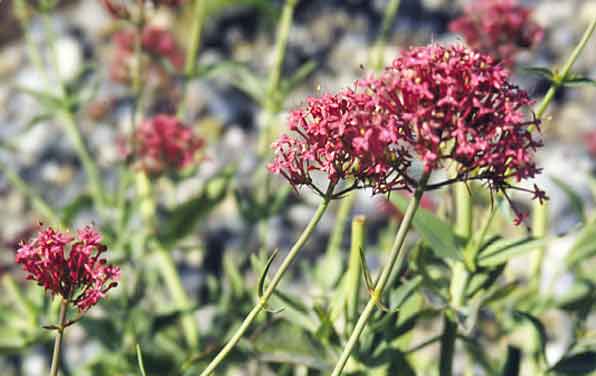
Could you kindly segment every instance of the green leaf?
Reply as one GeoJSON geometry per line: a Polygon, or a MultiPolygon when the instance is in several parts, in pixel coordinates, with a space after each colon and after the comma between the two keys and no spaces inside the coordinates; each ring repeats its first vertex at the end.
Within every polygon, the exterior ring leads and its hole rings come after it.
{"type": "Polygon", "coordinates": [[[144,368],[143,358],[140,346],[137,342],[136,347],[136,351],[138,363],[139,371],[141,374],[141,376],[146,376],[145,367],[144,368]]]}
{"type": "Polygon", "coordinates": [[[482,267],[494,267],[503,263],[514,257],[534,250],[543,245],[545,241],[542,239],[535,239],[531,237],[519,239],[500,239],[493,242],[481,250],[477,258],[477,264],[482,267]]]}
{"type": "Polygon", "coordinates": [[[546,331],[544,326],[539,319],[532,315],[528,313],[521,311],[517,310],[513,312],[513,317],[516,321],[529,323],[533,329],[537,338],[539,347],[539,351],[540,355],[543,360],[545,359],[546,342],[547,340],[546,331]]]}
{"type": "Polygon", "coordinates": [[[543,67],[521,67],[521,70],[527,73],[540,76],[547,79],[552,82],[554,79],[555,75],[550,69],[543,67]]]}
{"type": "Polygon", "coordinates": [[[586,351],[570,355],[564,357],[555,364],[549,371],[565,375],[588,375],[595,371],[596,371],[596,351],[586,351]]]}
{"type": "Polygon", "coordinates": [[[592,79],[588,77],[584,77],[576,75],[569,75],[565,80],[563,83],[564,86],[573,87],[587,85],[596,86],[596,80],[592,79]]]}
{"type": "Polygon", "coordinates": [[[230,187],[231,182],[235,172],[235,168],[225,168],[221,173],[207,181],[203,191],[198,196],[193,198],[173,209],[165,213],[165,219],[160,227],[159,240],[165,247],[169,247],[174,243],[184,238],[194,230],[196,224],[215,208],[226,196],[230,187]]]}
{"type": "MultiPolygon", "coordinates": [[[[413,221],[413,226],[419,234],[429,245],[434,253],[440,258],[448,258],[460,261],[462,260],[462,256],[458,248],[454,234],[450,225],[436,217],[434,214],[422,208],[418,208],[413,221]]],[[[391,195],[391,201],[398,206],[401,211],[405,212],[410,199],[398,194],[391,195]]]]}
{"type": "Polygon", "coordinates": [[[264,291],[265,280],[269,270],[279,251],[279,249],[275,249],[267,261],[259,279],[258,286],[258,290],[257,294],[259,298],[262,298],[264,291]]]}
{"type": "Polygon", "coordinates": [[[35,98],[48,112],[53,113],[61,109],[65,109],[68,107],[66,102],[60,97],[54,94],[25,87],[17,87],[17,91],[18,90],[35,98]]]}
{"type": "Polygon", "coordinates": [[[249,96],[258,103],[264,103],[266,90],[265,80],[251,72],[249,68],[245,65],[237,62],[227,61],[209,65],[200,66],[197,71],[193,76],[195,77],[222,78],[229,84],[235,87],[249,96]]]}
{"type": "Polygon", "coordinates": [[[575,242],[566,258],[566,263],[568,268],[572,268],[576,266],[580,263],[596,255],[596,218],[583,227],[578,234],[575,242]]]}
{"type": "Polygon", "coordinates": [[[587,219],[585,214],[584,201],[580,195],[569,185],[562,180],[554,176],[550,176],[550,178],[563,192],[568,198],[573,209],[576,213],[582,222],[582,223],[586,223],[587,219]]]}

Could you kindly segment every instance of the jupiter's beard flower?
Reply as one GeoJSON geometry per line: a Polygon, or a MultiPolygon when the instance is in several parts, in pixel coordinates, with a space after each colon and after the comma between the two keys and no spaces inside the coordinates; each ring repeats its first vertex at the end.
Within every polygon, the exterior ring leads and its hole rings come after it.
{"type": "Polygon", "coordinates": [[[179,170],[189,165],[196,160],[196,154],[203,145],[203,140],[194,133],[191,128],[186,127],[181,121],[174,116],[161,114],[148,119],[141,123],[134,135],[132,147],[130,151],[138,167],[142,169],[151,175],[157,175],[167,170],[179,170]]]}
{"type": "MultiPolygon", "coordinates": [[[[174,36],[167,30],[151,26],[143,28],[141,39],[141,48],[143,53],[144,63],[155,70],[163,74],[159,60],[166,61],[177,71],[181,71],[184,65],[184,55],[182,50],[176,42],[174,36]]],[[[120,82],[127,83],[131,81],[131,68],[136,62],[134,61],[135,45],[135,34],[133,30],[123,30],[114,34],[113,41],[115,48],[114,58],[110,69],[110,73],[113,80],[120,82]]]]}
{"type": "Polygon", "coordinates": [[[449,25],[450,31],[462,34],[468,45],[475,50],[488,54],[498,61],[508,66],[512,65],[518,51],[533,47],[541,41],[543,36],[543,29],[537,24],[531,20],[531,11],[521,5],[515,0],[475,0],[465,7],[464,14],[449,25]]]}
{"type": "MultiPolygon", "coordinates": [[[[364,80],[359,83],[368,89],[383,113],[400,118],[408,127],[403,137],[424,163],[425,170],[430,171],[445,165],[455,163],[457,174],[451,181],[483,180],[494,191],[505,192],[507,188],[523,189],[511,185],[511,181],[519,181],[529,178],[540,172],[533,159],[536,148],[543,145],[537,136],[539,120],[533,119],[527,120],[526,111],[531,102],[526,92],[507,81],[510,73],[489,57],[460,46],[442,47],[437,44],[405,51],[378,77],[364,80]]],[[[530,191],[541,201],[546,199],[544,192],[536,187],[530,191]]]]}
{"type": "Polygon", "coordinates": [[[50,227],[39,232],[36,238],[27,243],[21,243],[16,255],[16,262],[22,265],[27,275],[27,279],[36,281],[48,291],[55,295],[59,295],[78,307],[82,311],[86,311],[104,297],[109,290],[116,286],[120,271],[118,267],[108,264],[106,259],[100,256],[108,249],[101,242],[101,237],[99,233],[90,227],[79,230],[76,237],[66,233],[62,233],[50,227]]]}
{"type": "Polygon", "coordinates": [[[322,195],[332,194],[334,189],[340,181],[347,180],[352,188],[361,187],[372,187],[374,192],[384,192],[408,187],[403,175],[410,164],[407,152],[399,143],[403,129],[395,116],[380,116],[377,112],[377,107],[370,95],[347,89],[335,95],[326,95],[316,98],[309,98],[306,106],[291,113],[289,121],[290,134],[284,135],[272,145],[276,154],[274,161],[268,166],[270,171],[281,174],[295,187],[303,185],[309,186],[322,195]],[[321,173],[329,179],[329,185],[326,189],[315,186],[312,173],[321,173]]]}

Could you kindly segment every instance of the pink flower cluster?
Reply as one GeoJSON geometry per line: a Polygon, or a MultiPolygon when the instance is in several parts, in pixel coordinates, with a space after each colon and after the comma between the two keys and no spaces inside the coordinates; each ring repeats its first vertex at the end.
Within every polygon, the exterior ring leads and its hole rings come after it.
{"type": "Polygon", "coordinates": [[[371,96],[365,93],[359,93],[348,89],[334,95],[325,95],[318,98],[309,98],[306,108],[293,111],[290,116],[289,127],[296,135],[284,135],[273,144],[277,157],[269,166],[270,171],[281,174],[289,180],[292,185],[309,185],[323,194],[320,189],[313,184],[312,173],[316,171],[323,173],[330,179],[330,190],[342,179],[352,180],[360,187],[372,187],[375,192],[385,192],[393,190],[407,188],[407,183],[404,179],[405,173],[410,164],[409,155],[405,149],[399,146],[400,134],[404,132],[403,125],[393,116],[383,116],[378,113],[376,104],[371,96]]]}
{"type": "MultiPolygon", "coordinates": [[[[486,182],[492,190],[505,192],[508,188],[522,189],[511,185],[510,181],[530,178],[540,172],[533,159],[535,149],[543,144],[536,137],[539,120],[527,120],[525,110],[531,103],[527,93],[508,82],[509,72],[489,57],[460,46],[429,45],[405,51],[380,75],[357,81],[356,86],[359,91],[346,90],[338,94],[309,99],[306,108],[295,111],[290,116],[290,129],[295,134],[282,136],[274,145],[276,156],[269,169],[286,177],[293,186],[306,185],[323,192],[312,183],[311,172],[320,171],[327,175],[333,188],[342,179],[354,181],[351,188],[369,186],[377,193],[400,189],[414,189],[417,183],[409,168],[415,156],[423,162],[425,171],[429,172],[453,163],[457,165],[457,175],[445,181],[428,185],[426,189],[432,189],[458,181],[480,180],[486,182]]],[[[541,201],[546,198],[544,192],[536,188],[530,192],[541,201]]]]}
{"type": "Polygon", "coordinates": [[[532,103],[526,92],[510,83],[508,71],[495,63],[491,58],[461,46],[442,47],[437,45],[414,48],[403,53],[379,76],[358,83],[372,92],[380,111],[388,116],[398,117],[407,127],[408,132],[403,132],[403,139],[422,159],[426,171],[434,170],[448,162],[458,162],[458,180],[480,179],[489,182],[492,188],[497,190],[508,187],[508,179],[514,177],[519,181],[534,176],[539,171],[533,159],[535,149],[543,145],[534,135],[538,120],[526,121],[525,109],[532,103]]]}
{"type": "Polygon", "coordinates": [[[514,62],[514,58],[520,49],[525,49],[533,47],[541,41],[544,33],[542,27],[531,20],[531,10],[522,6],[515,0],[475,0],[465,7],[463,15],[450,23],[449,28],[452,32],[461,33],[469,46],[474,50],[491,55],[496,61],[501,62],[507,66],[511,66],[514,62]]]}
{"type": "MultiPolygon", "coordinates": [[[[167,30],[156,27],[150,26],[144,28],[141,39],[142,51],[152,59],[164,59],[170,63],[176,70],[180,71],[184,65],[184,54],[182,50],[176,42],[172,33],[167,30]]],[[[134,55],[135,47],[135,34],[133,30],[123,30],[113,34],[113,42],[116,48],[115,57],[111,67],[111,76],[113,80],[126,83],[130,82],[130,65],[134,63],[132,59],[134,55]]]]}
{"type": "Polygon", "coordinates": [[[186,127],[181,121],[174,116],[161,114],[148,119],[141,123],[134,135],[134,155],[137,165],[142,169],[152,175],[157,175],[169,169],[178,170],[187,166],[192,163],[195,159],[196,152],[202,147],[204,143],[202,139],[194,134],[191,128],[186,127]]]}
{"type": "Polygon", "coordinates": [[[100,256],[108,249],[101,242],[101,235],[91,227],[87,227],[77,232],[77,239],[69,234],[59,232],[48,226],[46,230],[40,231],[35,239],[28,243],[21,243],[16,255],[16,262],[22,265],[24,270],[28,273],[27,279],[36,281],[48,291],[55,295],[59,295],[78,307],[81,311],[85,311],[102,299],[108,291],[116,286],[120,273],[119,267],[108,264],[106,259],[100,256]]]}

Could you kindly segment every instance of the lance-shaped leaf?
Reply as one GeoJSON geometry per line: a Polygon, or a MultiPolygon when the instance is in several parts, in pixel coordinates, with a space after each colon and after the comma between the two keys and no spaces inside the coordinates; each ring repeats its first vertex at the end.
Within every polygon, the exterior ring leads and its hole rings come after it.
{"type": "MultiPolygon", "coordinates": [[[[447,258],[460,261],[462,260],[462,256],[458,249],[455,237],[451,226],[438,218],[434,214],[423,208],[419,208],[416,212],[413,221],[413,225],[416,230],[437,256],[441,258],[447,258]]],[[[409,202],[408,198],[398,194],[391,195],[391,201],[398,206],[401,211],[405,212],[409,202]]]]}

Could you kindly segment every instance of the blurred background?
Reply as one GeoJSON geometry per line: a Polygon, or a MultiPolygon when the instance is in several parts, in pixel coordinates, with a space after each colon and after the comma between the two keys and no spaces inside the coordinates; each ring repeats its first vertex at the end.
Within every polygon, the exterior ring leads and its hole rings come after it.
{"type": "MultiPolygon", "coordinates": [[[[238,167],[234,189],[241,195],[250,193],[257,163],[257,137],[265,115],[254,95],[254,82],[266,76],[274,55],[276,28],[283,2],[274,0],[208,0],[207,21],[200,50],[200,62],[206,67],[228,61],[243,66],[230,75],[225,69],[192,81],[188,86],[187,120],[207,142],[200,168],[174,184],[166,179],[158,183],[161,205],[166,209],[194,194],[204,182],[230,163],[238,167]]],[[[380,58],[387,65],[403,48],[431,43],[462,43],[460,36],[448,32],[448,23],[461,13],[464,0],[402,0],[397,15],[389,24],[386,46],[380,57],[376,49],[388,0],[299,0],[296,10],[281,75],[286,78],[309,63],[304,75],[283,104],[284,111],[276,115],[276,135],[285,130],[287,111],[303,104],[308,96],[350,86],[355,79],[375,70],[380,58]]],[[[0,159],[54,206],[63,209],[81,197],[86,179],[80,162],[59,125],[44,115],[44,107],[18,87],[43,91],[49,87],[28,60],[21,26],[15,17],[13,0],[0,1],[0,159]]],[[[111,75],[114,50],[112,35],[119,27],[97,0],[61,1],[50,19],[57,34],[58,64],[62,80],[85,86],[86,101],[80,104],[79,125],[101,169],[107,186],[117,185],[117,167],[121,161],[119,136],[131,130],[130,113],[132,102],[129,91],[111,75]]],[[[544,279],[555,278],[547,272],[556,268],[573,239],[564,235],[573,233],[582,222],[582,213],[591,213],[596,193],[596,90],[590,86],[560,88],[542,127],[545,145],[537,157],[545,172],[536,180],[551,198],[551,231],[562,237],[549,245],[544,279]]],[[[238,255],[258,248],[259,240],[250,216],[239,215],[236,198],[230,193],[174,252],[186,289],[199,298],[209,284],[222,278],[226,255],[238,255]]],[[[537,0],[522,2],[535,10],[532,18],[546,29],[544,39],[535,49],[519,54],[513,80],[539,101],[549,87],[548,79],[522,71],[529,66],[553,67],[562,64],[596,13],[596,0],[537,0]]],[[[20,275],[14,266],[14,252],[18,242],[34,232],[40,219],[27,199],[0,175],[0,273],[20,275]]],[[[267,247],[287,249],[309,219],[318,198],[307,190],[291,195],[283,211],[268,221],[267,247]]],[[[359,193],[352,213],[367,215],[372,254],[386,243],[384,231],[396,213],[384,209],[384,197],[370,197],[370,192],[359,193]]],[[[0,355],[0,374],[38,375],[47,366],[46,345],[31,346],[18,354],[0,355]]],[[[146,100],[148,114],[172,111],[180,93],[175,77],[148,76],[146,86],[155,91],[146,100]]],[[[151,24],[171,30],[180,46],[186,47],[192,11],[184,6],[178,10],[159,8],[152,17],[151,24]]],[[[68,341],[81,346],[67,346],[66,357],[73,369],[94,357],[101,345],[87,341],[75,328],[68,341]]],[[[323,252],[334,222],[334,214],[328,213],[301,258],[307,269],[323,252]]],[[[591,40],[573,70],[583,76],[596,77],[596,42],[591,40]]],[[[33,14],[28,20],[31,38],[43,48],[47,42],[41,19],[33,14]]],[[[91,208],[80,205],[72,227],[98,221],[91,208]]],[[[546,318],[549,331],[556,333],[571,322],[564,316],[554,313],[546,318]]],[[[291,290],[321,294],[297,272],[291,290]]],[[[555,359],[565,345],[565,337],[554,334],[550,349],[555,359]]],[[[210,325],[209,317],[214,313],[206,308],[199,313],[203,327],[210,325]]],[[[524,273],[525,260],[515,262],[510,273],[524,273]]],[[[529,196],[514,197],[522,207],[529,208],[529,196]]],[[[565,278],[553,286],[565,292],[565,278]]],[[[588,326],[596,330],[596,316],[592,314],[588,326]]],[[[371,269],[378,269],[378,260],[371,258],[371,269]]],[[[254,282],[256,276],[248,272],[248,279],[254,282]]],[[[349,248],[347,236],[341,248],[349,248]]]]}

